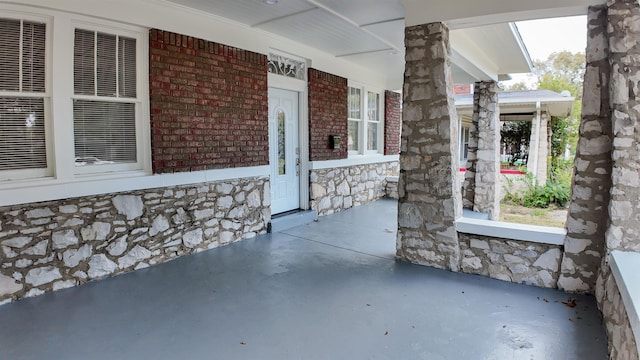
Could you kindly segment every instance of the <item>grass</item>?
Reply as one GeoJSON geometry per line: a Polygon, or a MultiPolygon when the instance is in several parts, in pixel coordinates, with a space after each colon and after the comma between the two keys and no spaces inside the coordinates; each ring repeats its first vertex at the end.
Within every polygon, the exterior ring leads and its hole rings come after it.
{"type": "Polygon", "coordinates": [[[527,208],[519,205],[502,203],[501,208],[500,221],[543,226],[556,227],[563,228],[566,218],[566,209],[550,208],[546,209],[534,208],[527,208]]]}

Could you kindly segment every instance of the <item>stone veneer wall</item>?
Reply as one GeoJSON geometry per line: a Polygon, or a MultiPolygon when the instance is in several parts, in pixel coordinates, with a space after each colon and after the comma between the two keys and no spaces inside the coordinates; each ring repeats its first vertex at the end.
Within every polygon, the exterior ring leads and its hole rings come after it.
{"type": "Polygon", "coordinates": [[[609,348],[609,359],[639,360],[639,356],[635,338],[631,328],[627,312],[615,279],[610,269],[606,278],[602,280],[603,296],[599,301],[599,305],[603,315],[603,320],[607,333],[609,348]]]}
{"type": "Polygon", "coordinates": [[[176,257],[213,248],[264,233],[270,220],[270,196],[268,177],[253,177],[241,179],[92,196],[39,203],[0,207],[0,303],[79,285],[87,281],[102,278],[164,262],[176,257]]]}
{"type": "Polygon", "coordinates": [[[398,161],[379,163],[314,170],[310,171],[310,192],[311,208],[317,212],[320,217],[374,201],[386,195],[386,176],[397,175],[398,167],[398,161]]]}
{"type": "Polygon", "coordinates": [[[460,241],[461,257],[460,271],[467,273],[482,275],[501,280],[555,289],[560,272],[560,263],[562,255],[562,249],[560,245],[545,244],[496,238],[472,234],[458,233],[458,237],[460,241]]]}

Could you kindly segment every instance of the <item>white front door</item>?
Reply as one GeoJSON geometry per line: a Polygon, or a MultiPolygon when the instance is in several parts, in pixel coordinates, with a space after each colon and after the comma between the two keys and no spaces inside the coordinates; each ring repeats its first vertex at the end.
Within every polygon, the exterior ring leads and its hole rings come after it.
{"type": "Polygon", "coordinates": [[[271,200],[272,214],[276,214],[299,208],[300,204],[300,166],[298,132],[298,92],[273,88],[269,88],[268,96],[269,100],[269,138],[271,194],[271,200]]]}

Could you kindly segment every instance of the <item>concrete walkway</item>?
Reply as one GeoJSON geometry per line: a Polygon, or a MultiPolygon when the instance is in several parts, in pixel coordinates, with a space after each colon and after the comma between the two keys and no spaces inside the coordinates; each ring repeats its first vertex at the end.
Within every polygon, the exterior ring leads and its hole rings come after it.
{"type": "Polygon", "coordinates": [[[383,200],[321,219],[317,222],[178,259],[168,263],[49,294],[0,306],[0,359],[353,359],[582,359],[606,359],[606,338],[593,297],[577,296],[577,306],[571,309],[561,303],[570,297],[563,292],[509,283],[477,276],[449,272],[394,261],[395,243],[396,201],[383,200]]]}

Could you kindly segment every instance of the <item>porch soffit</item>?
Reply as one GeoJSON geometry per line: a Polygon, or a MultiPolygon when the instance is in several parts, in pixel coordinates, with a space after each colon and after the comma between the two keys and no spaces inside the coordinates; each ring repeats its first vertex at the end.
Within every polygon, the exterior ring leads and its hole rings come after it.
{"type": "MultiPolygon", "coordinates": [[[[268,5],[259,0],[164,0],[168,2],[223,17],[246,26],[271,33],[301,43],[383,74],[387,74],[392,88],[401,88],[404,69],[404,44],[405,10],[401,0],[279,0],[278,4],[268,5]]],[[[502,74],[530,72],[531,67],[528,55],[517,33],[510,24],[503,21],[485,26],[453,30],[451,35],[453,55],[452,74],[456,83],[469,83],[474,81],[496,79],[502,74]]],[[[459,3],[448,1],[453,6],[460,7],[459,3]]]]}

